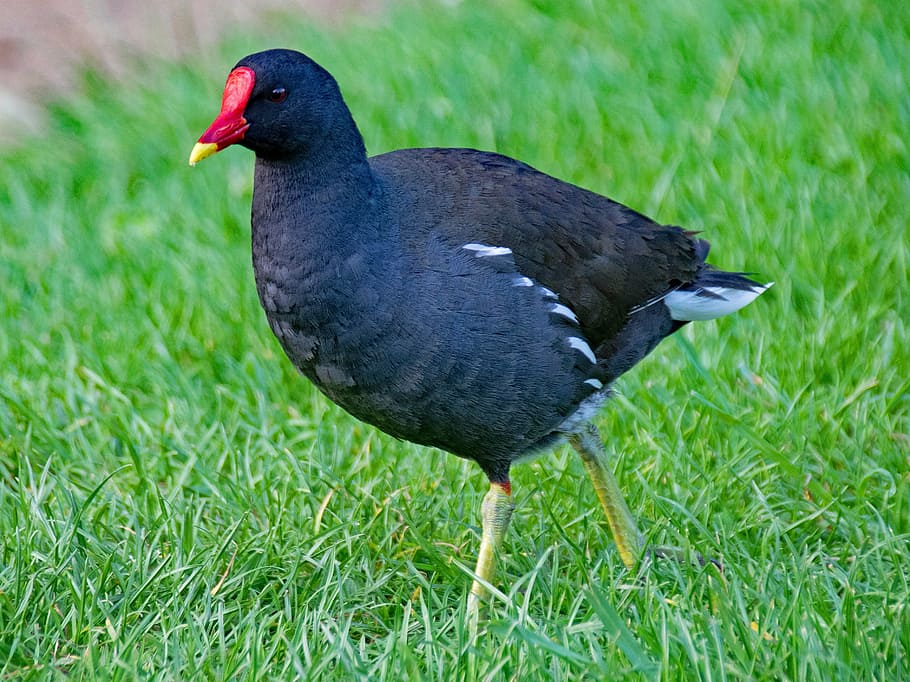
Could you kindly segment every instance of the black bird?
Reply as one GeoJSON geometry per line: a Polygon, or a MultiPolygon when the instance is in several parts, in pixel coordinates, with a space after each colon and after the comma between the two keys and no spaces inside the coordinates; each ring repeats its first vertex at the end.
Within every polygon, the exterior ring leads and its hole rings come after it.
{"type": "Polygon", "coordinates": [[[439,448],[477,462],[492,483],[482,505],[482,540],[469,602],[473,614],[492,582],[495,560],[513,510],[509,474],[512,463],[567,439],[579,453],[604,508],[623,562],[631,568],[641,553],[641,537],[607,463],[602,441],[590,421],[608,397],[610,384],[688,321],[713,319],[744,307],[767,288],[742,275],[718,270],[705,262],[710,245],[679,227],[661,225],[617,202],[554,178],[506,156],[469,149],[406,149],[368,158],[361,135],[332,75],[302,53],[278,48],[244,57],[228,75],[220,113],[192,150],[190,165],[234,143],[256,153],[252,217],[252,254],[258,294],[270,325],[288,357],[322,392],[353,415],[398,438],[439,448]]]}

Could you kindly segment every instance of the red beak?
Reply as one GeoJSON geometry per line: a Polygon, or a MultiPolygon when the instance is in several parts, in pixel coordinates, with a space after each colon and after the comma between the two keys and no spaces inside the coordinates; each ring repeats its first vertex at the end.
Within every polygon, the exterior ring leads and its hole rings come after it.
{"type": "Polygon", "coordinates": [[[236,67],[228,76],[222,99],[221,111],[193,148],[189,160],[190,165],[194,165],[205,158],[241,140],[249,126],[243,115],[255,84],[255,73],[250,67],[236,67]]]}

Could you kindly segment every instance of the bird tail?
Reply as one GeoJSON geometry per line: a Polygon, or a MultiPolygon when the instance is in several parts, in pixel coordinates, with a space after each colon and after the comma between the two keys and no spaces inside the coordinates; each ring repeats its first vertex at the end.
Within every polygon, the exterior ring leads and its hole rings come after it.
{"type": "Polygon", "coordinates": [[[775,283],[772,282],[762,285],[749,278],[746,273],[724,272],[707,264],[695,281],[668,293],[664,299],[664,304],[669,308],[672,319],[682,322],[708,320],[730,314],[747,305],[775,283]]]}

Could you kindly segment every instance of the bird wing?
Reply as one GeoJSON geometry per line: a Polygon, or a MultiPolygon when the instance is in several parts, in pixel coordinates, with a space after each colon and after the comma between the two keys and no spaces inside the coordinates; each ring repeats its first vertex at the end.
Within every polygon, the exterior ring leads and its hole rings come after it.
{"type": "Polygon", "coordinates": [[[405,247],[418,252],[430,233],[441,234],[455,246],[469,243],[510,248],[519,273],[556,292],[560,301],[576,314],[586,337],[595,348],[613,339],[625,327],[629,314],[674,289],[694,281],[704,266],[707,245],[679,227],[662,225],[610,199],[545,174],[521,162],[498,154],[471,149],[405,149],[371,158],[371,164],[396,206],[399,215],[420,216],[403,222],[401,238],[405,247]]]}

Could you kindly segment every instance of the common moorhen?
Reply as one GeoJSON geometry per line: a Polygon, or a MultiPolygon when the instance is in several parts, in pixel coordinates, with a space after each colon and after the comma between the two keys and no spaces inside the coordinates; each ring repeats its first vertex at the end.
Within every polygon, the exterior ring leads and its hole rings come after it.
{"type": "Polygon", "coordinates": [[[270,325],[288,357],[322,392],[353,415],[398,438],[434,447],[477,461],[492,483],[482,505],[482,540],[469,602],[473,611],[488,592],[499,548],[513,511],[509,474],[512,463],[566,440],[578,451],[604,508],[623,562],[631,568],[640,554],[641,538],[607,462],[602,442],[591,420],[608,397],[610,384],[685,323],[728,315],[749,303],[767,288],[739,273],[723,272],[705,263],[709,244],[679,227],[661,225],[617,202],[554,178],[506,156],[469,149],[405,149],[368,158],[357,127],[332,75],[302,53],[277,48],[244,57],[228,75],[220,113],[192,150],[190,165],[234,143],[251,149],[256,156],[252,210],[252,255],[258,294],[270,325]]]}

